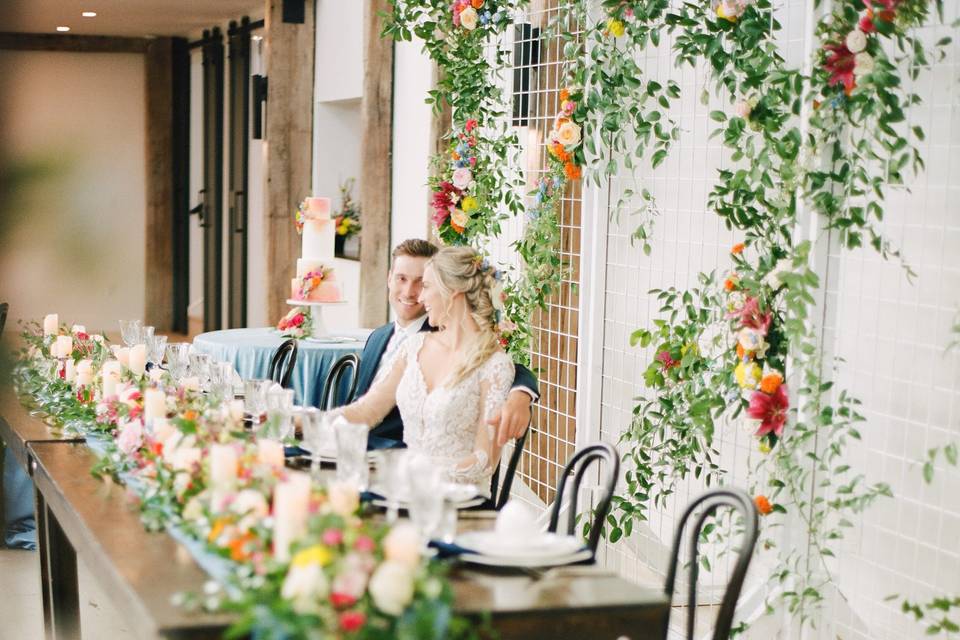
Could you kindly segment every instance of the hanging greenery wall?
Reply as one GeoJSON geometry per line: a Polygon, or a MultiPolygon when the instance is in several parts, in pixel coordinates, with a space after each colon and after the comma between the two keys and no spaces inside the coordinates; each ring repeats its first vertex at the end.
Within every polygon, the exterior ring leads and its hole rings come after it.
{"type": "MultiPolygon", "coordinates": [[[[769,610],[785,608],[805,624],[815,625],[820,605],[836,585],[831,563],[837,545],[857,514],[893,490],[845,464],[846,450],[860,439],[861,403],[847,391],[833,386],[836,364],[821,342],[822,284],[818,273],[828,245],[852,249],[866,245],[912,271],[880,229],[888,196],[925,167],[916,145],[927,135],[920,126],[906,126],[905,110],[921,101],[905,80],[923,72],[949,42],[948,37],[929,47],[912,30],[943,15],[942,0],[837,0],[812,7],[810,33],[818,46],[800,66],[790,66],[784,57],[782,28],[771,0],[609,0],[564,2],[548,32],[563,39],[567,73],[548,144],[549,172],[532,193],[526,193],[523,178],[508,171],[518,141],[507,131],[508,120],[496,77],[510,63],[502,38],[515,12],[528,3],[485,0],[396,0],[387,33],[405,40],[416,32],[440,70],[441,81],[427,101],[454,107],[449,150],[434,160],[434,221],[441,241],[481,246],[497,234],[504,216],[526,214],[525,236],[516,244],[525,265],[509,286],[511,347],[517,355],[528,352],[529,316],[555,292],[563,267],[558,258],[557,205],[569,181],[584,177],[605,190],[611,177],[636,182],[611,204],[616,216],[641,201],[635,237],[648,253],[655,203],[636,172],[642,167],[658,168],[681,138],[674,109],[682,93],[678,83],[648,78],[639,60],[668,41],[675,63],[703,71],[708,79],[701,102],[721,106],[709,112],[716,136],[729,151],[730,163],[718,171],[705,205],[739,236],[726,269],[701,274],[694,289],[650,291],[661,304],[662,319],[634,331],[631,342],[656,354],[643,373],[646,389],[622,438],[628,470],[606,533],[612,542],[630,534],[652,506],[660,509],[689,475],[715,485],[727,474],[716,448],[719,432],[739,422],[751,425],[758,451],[751,459],[750,481],[765,525],[762,547],[777,556],[769,576],[769,610]],[[787,526],[802,530],[802,541],[780,549],[775,531],[787,526]]],[[[957,603],[945,596],[927,609],[948,612],[957,603]]],[[[903,609],[916,616],[925,607],[904,600],[903,609]]],[[[936,630],[950,631],[950,619],[936,630]]]]}

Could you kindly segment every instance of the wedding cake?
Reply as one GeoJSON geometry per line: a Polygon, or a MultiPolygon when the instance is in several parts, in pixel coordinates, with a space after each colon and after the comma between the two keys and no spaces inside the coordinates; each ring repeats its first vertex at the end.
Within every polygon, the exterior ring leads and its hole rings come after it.
{"type": "Polygon", "coordinates": [[[296,213],[296,223],[302,239],[301,256],[296,263],[296,275],[291,284],[291,299],[308,302],[339,302],[343,298],[333,270],[335,224],[330,215],[330,199],[322,197],[307,197],[296,213]]]}

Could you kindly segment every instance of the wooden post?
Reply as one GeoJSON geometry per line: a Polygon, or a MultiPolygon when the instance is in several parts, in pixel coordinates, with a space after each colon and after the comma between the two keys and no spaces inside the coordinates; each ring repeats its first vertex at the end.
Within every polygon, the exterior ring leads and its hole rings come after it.
{"type": "Polygon", "coordinates": [[[146,251],[145,268],[145,300],[144,319],[146,324],[155,326],[158,332],[171,331],[173,324],[173,217],[174,213],[173,186],[173,63],[171,38],[156,38],[147,44],[145,55],[146,133],[146,205],[145,228],[146,251]]]}
{"type": "Polygon", "coordinates": [[[361,276],[359,317],[361,326],[372,327],[381,325],[388,320],[387,283],[390,254],[392,141],[393,40],[389,38],[381,38],[382,21],[379,14],[390,10],[388,0],[372,0],[365,4],[364,23],[364,43],[365,53],[361,124],[361,163],[360,200],[363,222],[361,233],[361,276]]]}
{"type": "Polygon", "coordinates": [[[265,27],[268,66],[268,94],[266,114],[266,187],[265,218],[268,318],[275,323],[289,308],[285,302],[290,296],[290,282],[295,273],[295,261],[299,253],[298,238],[292,218],[299,202],[310,194],[312,178],[312,138],[315,32],[314,4],[307,1],[305,21],[299,24],[282,22],[282,0],[266,0],[265,27]]]}
{"type": "MultiPolygon", "coordinates": [[[[452,126],[452,110],[449,104],[444,101],[440,106],[440,111],[433,111],[431,121],[431,140],[430,151],[432,155],[438,155],[446,152],[449,140],[446,136],[450,133],[452,126]]],[[[432,84],[434,89],[438,86],[442,73],[438,65],[433,63],[433,80],[432,84]]],[[[432,216],[428,216],[426,238],[433,238],[434,228],[432,221],[432,216]]],[[[427,210],[432,212],[432,192],[428,190],[427,201],[427,210]]]]}

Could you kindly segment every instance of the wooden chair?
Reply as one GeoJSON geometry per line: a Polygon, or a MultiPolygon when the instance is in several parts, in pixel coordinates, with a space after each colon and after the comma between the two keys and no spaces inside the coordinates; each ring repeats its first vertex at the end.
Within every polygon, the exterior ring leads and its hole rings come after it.
{"type": "Polygon", "coordinates": [[[289,388],[298,353],[297,339],[291,338],[282,343],[277,349],[273,355],[269,369],[269,377],[275,382],[285,388],[289,388]]]}
{"type": "Polygon", "coordinates": [[[513,481],[523,450],[529,429],[514,441],[514,448],[511,454],[501,482],[500,475],[502,464],[498,464],[491,478],[490,501],[485,503],[484,508],[491,508],[499,511],[509,499],[513,481]]]}
{"type": "Polygon", "coordinates": [[[614,447],[606,443],[598,443],[589,446],[576,453],[569,461],[564,469],[560,478],[556,496],[552,505],[548,531],[557,532],[562,500],[568,476],[574,473],[574,479],[569,502],[566,527],[564,533],[568,535],[574,535],[579,487],[587,469],[593,462],[604,462],[606,473],[600,485],[603,492],[594,512],[594,518],[589,532],[588,546],[595,555],[606,517],[609,511],[619,471],[619,457],[614,447]]]}
{"type": "Polygon", "coordinates": [[[360,360],[358,354],[350,353],[342,356],[336,361],[327,373],[322,392],[319,409],[324,411],[334,409],[350,401],[355,394],[358,378],[360,360]],[[347,391],[341,403],[339,393],[344,387],[343,375],[349,375],[347,391]]]}
{"type": "Polygon", "coordinates": [[[737,551],[737,561],[726,588],[717,617],[712,640],[726,640],[729,636],[737,601],[750,563],[758,536],[758,516],[754,503],[746,493],[737,488],[719,488],[707,492],[695,499],[685,510],[680,520],[674,537],[665,587],[666,595],[672,600],[678,566],[680,545],[687,524],[693,513],[699,509],[699,513],[689,534],[690,554],[687,564],[689,572],[687,632],[686,637],[690,640],[694,639],[695,616],[697,604],[698,548],[701,532],[707,519],[721,507],[732,508],[742,516],[744,529],[742,542],[737,551]]]}

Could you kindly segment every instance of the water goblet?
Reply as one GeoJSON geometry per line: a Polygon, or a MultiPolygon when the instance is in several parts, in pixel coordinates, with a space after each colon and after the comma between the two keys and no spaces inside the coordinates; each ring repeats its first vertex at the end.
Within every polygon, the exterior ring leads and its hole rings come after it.
{"type": "Polygon", "coordinates": [[[267,380],[252,379],[244,381],[244,411],[255,425],[260,423],[267,408],[266,394],[273,381],[267,380]]]}
{"type": "Polygon", "coordinates": [[[190,343],[171,343],[166,345],[166,357],[170,373],[174,380],[178,381],[186,375],[187,371],[189,351],[191,346],[190,343]]]}
{"type": "Polygon", "coordinates": [[[267,419],[263,431],[266,437],[278,440],[283,440],[291,435],[293,430],[292,414],[293,410],[293,399],[294,393],[292,389],[284,389],[271,389],[266,396],[267,419]]]}
{"type": "Polygon", "coordinates": [[[212,358],[209,354],[202,353],[191,350],[188,357],[189,361],[189,369],[190,375],[197,377],[202,390],[209,390],[209,369],[212,358]]]}
{"type": "Polygon", "coordinates": [[[137,344],[144,344],[149,356],[150,346],[152,344],[155,332],[155,327],[151,326],[142,326],[139,333],[137,344]]]}
{"type": "Polygon", "coordinates": [[[410,452],[406,449],[390,449],[375,451],[377,483],[378,481],[378,491],[382,493],[387,503],[386,519],[389,524],[395,523],[398,519],[401,498],[407,498],[409,493],[407,479],[407,464],[410,458],[410,452]]]}
{"type": "Polygon", "coordinates": [[[407,478],[409,485],[409,511],[411,520],[419,532],[424,543],[431,539],[439,527],[443,518],[444,502],[444,493],[442,483],[445,477],[443,469],[427,456],[414,456],[407,462],[407,478]]]}
{"type": "Polygon", "coordinates": [[[121,336],[122,340],[127,347],[132,347],[140,342],[141,324],[141,320],[120,320],[121,336]]]}
{"type": "Polygon", "coordinates": [[[146,343],[148,354],[148,360],[159,367],[162,364],[166,345],[168,339],[166,335],[154,335],[151,340],[146,343]]]}
{"type": "Polygon", "coordinates": [[[302,422],[303,442],[309,449],[311,460],[311,474],[315,477],[319,476],[321,460],[321,452],[327,444],[334,439],[333,427],[328,415],[313,406],[305,410],[302,415],[302,422]]]}
{"type": "Polygon", "coordinates": [[[338,416],[333,425],[337,449],[337,466],[336,475],[338,482],[343,482],[355,486],[360,492],[367,487],[369,472],[366,455],[367,440],[369,428],[366,424],[352,423],[348,422],[343,416],[338,416]]]}

